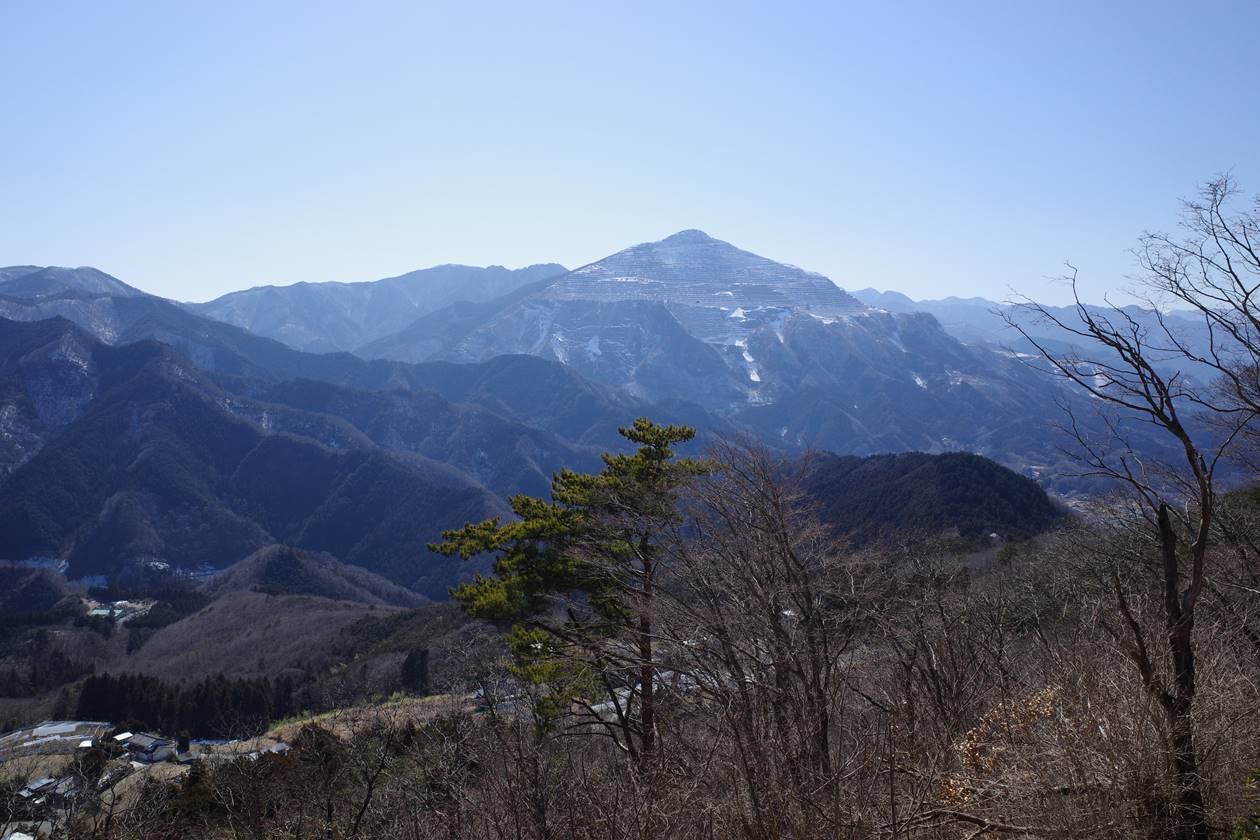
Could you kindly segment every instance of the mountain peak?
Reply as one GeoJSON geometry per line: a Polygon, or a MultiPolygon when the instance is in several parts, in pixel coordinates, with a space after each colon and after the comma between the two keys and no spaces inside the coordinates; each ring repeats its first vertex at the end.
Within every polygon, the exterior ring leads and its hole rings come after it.
{"type": "MultiPolygon", "coordinates": [[[[722,348],[741,347],[751,334],[763,328],[779,329],[789,315],[801,311],[823,320],[833,320],[865,310],[864,306],[824,276],[754,254],[695,229],[681,231],[660,241],[638,244],[587,265],[556,280],[539,293],[539,299],[554,301],[579,301],[607,306],[629,302],[652,302],[663,304],[670,314],[692,337],[722,348]]],[[[574,358],[566,343],[557,358],[574,358]]],[[[737,366],[742,366],[743,351],[734,351],[737,366]]]]}
{"type": "Polygon", "coordinates": [[[704,244],[718,241],[703,231],[698,229],[685,229],[661,240],[661,244],[673,244],[677,245],[688,244],[704,244]]]}

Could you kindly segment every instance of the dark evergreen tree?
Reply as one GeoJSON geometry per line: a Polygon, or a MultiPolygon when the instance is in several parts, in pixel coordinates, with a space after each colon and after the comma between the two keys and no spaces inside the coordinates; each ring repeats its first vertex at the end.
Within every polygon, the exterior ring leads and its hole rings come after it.
{"type": "Polygon", "coordinates": [[[707,461],[675,458],[673,446],[693,439],[694,429],[638,419],[618,433],[638,447],[633,454],[604,454],[605,469],[595,475],[563,470],[552,479],[551,502],[518,494],[509,500],[518,520],[503,525],[496,518],[446,532],[433,550],[466,558],[496,552],[495,574],[458,587],[452,593],[471,615],[513,626],[507,638],[516,659],[516,674],[543,687],[546,694],[535,710],[543,723],[560,714],[574,695],[602,693],[617,710],[614,737],[641,770],[652,770],[657,752],[656,695],[659,667],[652,619],[665,542],[680,522],[678,500],[687,483],[712,469],[707,461]]]}
{"type": "Polygon", "coordinates": [[[410,651],[402,663],[400,679],[403,689],[411,694],[424,695],[429,693],[429,650],[425,648],[417,648],[410,651]]]}

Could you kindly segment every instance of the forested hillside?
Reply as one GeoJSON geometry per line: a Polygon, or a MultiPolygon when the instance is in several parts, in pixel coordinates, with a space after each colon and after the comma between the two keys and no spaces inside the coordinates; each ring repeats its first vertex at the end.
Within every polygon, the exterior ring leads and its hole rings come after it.
{"type": "Polygon", "coordinates": [[[216,596],[235,591],[251,591],[274,595],[305,595],[358,603],[410,607],[417,606],[425,600],[416,593],[395,584],[362,568],[341,563],[330,554],[316,553],[281,545],[274,545],[262,549],[236,564],[215,579],[209,589],[216,596]]]}
{"type": "Polygon", "coordinates": [[[310,415],[296,415],[294,423],[311,437],[268,433],[265,409],[245,410],[178,355],[153,343],[101,349],[102,359],[121,356],[125,362],[102,370],[92,400],[78,407],[82,413],[17,469],[0,488],[0,527],[8,537],[3,549],[13,560],[39,556],[67,556],[74,577],[117,573],[153,561],[189,568],[226,566],[275,541],[332,553],[344,562],[360,565],[439,598],[459,571],[417,551],[436,524],[461,521],[471,513],[500,511],[501,503],[492,493],[452,468],[419,458],[395,459],[353,429],[310,415]]]}
{"type": "Polygon", "coordinates": [[[1035,482],[980,456],[967,453],[904,453],[866,457],[820,455],[811,463],[805,483],[811,503],[818,505],[820,517],[857,544],[866,544],[880,537],[916,535],[927,536],[955,530],[964,538],[986,537],[993,532],[1005,539],[1020,539],[1045,531],[1064,519],[1065,511],[1053,503],[1035,482]]]}

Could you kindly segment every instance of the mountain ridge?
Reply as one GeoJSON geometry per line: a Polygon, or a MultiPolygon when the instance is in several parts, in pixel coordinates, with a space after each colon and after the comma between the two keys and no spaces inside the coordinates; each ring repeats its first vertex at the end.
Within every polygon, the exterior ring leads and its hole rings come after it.
{"type": "MultiPolygon", "coordinates": [[[[457,302],[423,316],[391,337],[361,345],[354,353],[310,354],[156,297],[82,293],[49,299],[0,297],[0,314],[27,320],[61,314],[113,344],[152,338],[169,344],[238,393],[266,401],[265,390],[287,380],[310,379],[366,391],[430,389],[448,400],[471,400],[500,417],[561,436],[573,444],[618,448],[613,429],[639,414],[695,425],[704,433],[751,433],[772,447],[797,451],[814,447],[845,454],[912,451],[972,450],[1047,481],[1066,471],[1063,434],[1052,422],[1064,393],[1058,384],[1014,352],[987,341],[965,342],[929,311],[891,312],[862,303],[822,275],[762,257],[693,229],[619,251],[564,275],[529,282],[486,302],[457,302]],[[539,382],[538,386],[499,375],[508,369],[539,382]],[[472,391],[463,387],[465,377],[485,384],[472,391]]],[[[546,468],[538,461],[524,470],[475,473],[498,488],[529,473],[536,484],[546,468]]],[[[522,450],[518,463],[535,460],[522,450]]]]}
{"type": "MultiPolygon", "coordinates": [[[[980,297],[947,296],[939,299],[915,300],[899,292],[866,288],[855,291],[853,295],[868,305],[897,313],[925,313],[934,316],[945,331],[963,343],[975,345],[988,345],[1035,358],[1042,352],[1007,320],[1014,320],[1038,344],[1053,352],[1063,354],[1079,353],[1070,335],[1016,303],[995,301],[980,297]]],[[[1158,313],[1150,308],[1130,302],[1117,309],[1150,335],[1161,336],[1166,327],[1175,331],[1179,341],[1197,355],[1207,358],[1211,353],[1211,341],[1200,315],[1192,311],[1173,309],[1158,313]]],[[[1205,366],[1198,366],[1180,354],[1153,353],[1150,360],[1157,368],[1168,373],[1195,376],[1202,381],[1214,379],[1218,373],[1205,366]]],[[[1074,325],[1080,322],[1076,306],[1043,305],[1046,311],[1065,324],[1074,325]]],[[[1086,310],[1098,318],[1115,318],[1116,308],[1084,303],[1086,310]]]]}
{"type": "Polygon", "coordinates": [[[122,296],[141,296],[145,293],[98,269],[86,266],[74,268],[55,266],[31,266],[0,267],[0,296],[47,298],[69,293],[89,292],[122,296]]]}
{"type": "Polygon", "coordinates": [[[341,282],[300,282],[284,285],[264,285],[228,293],[208,302],[184,304],[190,311],[247,329],[256,334],[280,340],[297,349],[317,352],[348,351],[399,329],[431,311],[462,300],[474,302],[493,298],[526,284],[565,272],[563,265],[540,263],[512,270],[496,265],[483,267],[443,264],[373,281],[341,282]]]}
{"type": "MultiPolygon", "coordinates": [[[[543,395],[499,375],[505,363],[492,359],[454,369],[442,361],[423,365],[380,359],[368,359],[345,352],[318,354],[297,350],[277,340],[254,334],[242,328],[201,316],[163,298],[152,296],[126,297],[81,293],[52,299],[0,298],[0,318],[23,323],[60,317],[75,324],[109,345],[153,339],[169,345],[220,381],[233,380],[232,390],[256,396],[276,382],[305,378],[363,390],[429,389],[455,402],[477,402],[505,418],[564,435],[579,443],[596,443],[613,449],[620,444],[614,429],[630,417],[651,412],[670,422],[688,421],[704,430],[719,425],[696,406],[653,406],[593,382],[552,360],[537,358],[506,363],[518,372],[545,381],[558,390],[543,395]],[[485,389],[468,390],[465,382],[485,382],[491,379],[499,381],[505,391],[492,394],[485,389]]],[[[482,307],[478,304],[459,304],[455,307],[482,307]]]]}

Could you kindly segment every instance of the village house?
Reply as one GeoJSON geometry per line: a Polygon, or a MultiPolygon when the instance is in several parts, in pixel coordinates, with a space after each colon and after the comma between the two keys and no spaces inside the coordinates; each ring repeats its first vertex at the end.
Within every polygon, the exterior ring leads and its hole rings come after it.
{"type": "Polygon", "coordinates": [[[125,743],[134,760],[146,763],[156,763],[166,761],[175,755],[175,742],[158,736],[141,733],[132,735],[125,743]]]}

